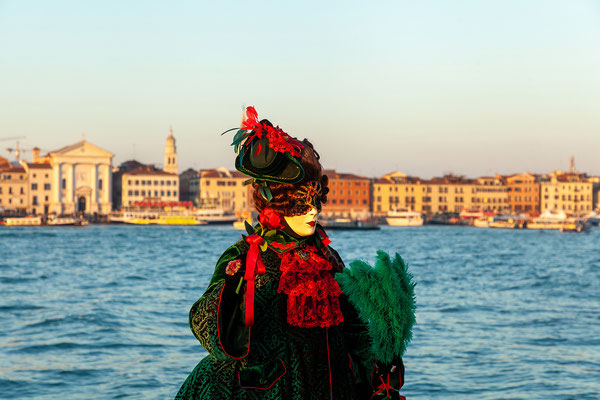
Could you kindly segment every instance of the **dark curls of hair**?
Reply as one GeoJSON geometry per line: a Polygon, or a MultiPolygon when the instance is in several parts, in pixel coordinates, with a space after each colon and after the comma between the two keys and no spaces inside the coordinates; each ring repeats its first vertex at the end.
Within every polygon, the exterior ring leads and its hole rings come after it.
{"type": "MultiPolygon", "coordinates": [[[[263,209],[269,207],[273,209],[282,216],[289,216],[291,211],[294,206],[293,194],[303,185],[308,182],[313,181],[319,182],[321,186],[321,192],[320,201],[323,205],[327,202],[328,184],[328,177],[322,173],[322,167],[319,160],[319,156],[312,144],[305,138],[302,142],[304,147],[299,161],[303,168],[305,173],[304,181],[294,184],[289,184],[273,182],[267,182],[273,196],[270,202],[262,196],[260,192],[258,183],[253,183],[253,201],[258,212],[262,212],[263,209]]],[[[270,124],[267,120],[263,120],[270,124]]]]}

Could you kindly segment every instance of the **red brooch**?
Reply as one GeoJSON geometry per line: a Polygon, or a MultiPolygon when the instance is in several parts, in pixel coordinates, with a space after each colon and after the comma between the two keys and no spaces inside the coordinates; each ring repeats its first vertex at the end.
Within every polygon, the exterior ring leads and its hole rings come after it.
{"type": "Polygon", "coordinates": [[[225,271],[227,275],[234,275],[238,272],[241,267],[241,261],[240,259],[236,259],[231,261],[227,264],[226,269],[225,271]]]}

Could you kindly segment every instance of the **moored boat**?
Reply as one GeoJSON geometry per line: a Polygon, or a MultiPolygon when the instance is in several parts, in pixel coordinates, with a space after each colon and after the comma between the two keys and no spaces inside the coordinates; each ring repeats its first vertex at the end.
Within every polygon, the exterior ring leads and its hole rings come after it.
{"type": "Polygon", "coordinates": [[[38,216],[27,216],[25,217],[8,217],[3,220],[2,224],[6,226],[38,226],[42,225],[42,218],[38,216]]]}
{"type": "Polygon", "coordinates": [[[424,221],[423,215],[421,213],[404,209],[401,209],[393,211],[389,211],[385,219],[388,225],[393,226],[422,226],[424,221]]]}
{"type": "Polygon", "coordinates": [[[358,220],[347,218],[335,218],[321,221],[324,228],[328,230],[379,230],[380,228],[378,224],[374,221],[366,220],[358,220]]]}

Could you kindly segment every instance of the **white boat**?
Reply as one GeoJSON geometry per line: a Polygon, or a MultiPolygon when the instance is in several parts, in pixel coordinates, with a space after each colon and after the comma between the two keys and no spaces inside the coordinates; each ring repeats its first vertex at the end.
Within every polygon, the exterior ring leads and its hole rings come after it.
{"type": "Polygon", "coordinates": [[[2,225],[9,226],[39,226],[43,223],[41,217],[33,216],[26,217],[13,217],[5,218],[2,225]]]}
{"type": "Polygon", "coordinates": [[[46,225],[51,226],[88,226],[88,221],[82,219],[80,220],[74,217],[58,217],[54,215],[50,215],[47,220],[46,225]]]}
{"type": "Polygon", "coordinates": [[[236,221],[237,219],[236,215],[231,213],[225,213],[222,208],[214,207],[205,207],[197,209],[192,213],[197,217],[198,220],[206,221],[209,224],[217,224],[232,223],[236,221]]]}
{"type": "Polygon", "coordinates": [[[584,217],[584,220],[588,221],[591,225],[596,226],[600,226],[600,214],[597,212],[593,211],[584,217]]]}
{"type": "Polygon", "coordinates": [[[401,210],[389,211],[385,218],[388,225],[393,226],[422,226],[424,221],[423,216],[421,213],[413,211],[409,211],[405,209],[399,209],[401,210]]]}
{"type": "Polygon", "coordinates": [[[518,216],[512,215],[498,215],[493,217],[489,224],[489,228],[496,228],[513,229],[518,228],[522,225],[522,220],[518,216]]]}
{"type": "Polygon", "coordinates": [[[527,222],[527,229],[550,230],[558,230],[562,229],[565,224],[573,222],[575,220],[572,218],[568,218],[565,212],[561,210],[557,211],[550,211],[550,210],[543,213],[538,217],[531,220],[527,222]]]}
{"type": "Polygon", "coordinates": [[[474,227],[483,228],[488,228],[493,220],[493,217],[489,216],[490,217],[485,216],[484,217],[480,217],[473,220],[473,225],[474,227]]]}

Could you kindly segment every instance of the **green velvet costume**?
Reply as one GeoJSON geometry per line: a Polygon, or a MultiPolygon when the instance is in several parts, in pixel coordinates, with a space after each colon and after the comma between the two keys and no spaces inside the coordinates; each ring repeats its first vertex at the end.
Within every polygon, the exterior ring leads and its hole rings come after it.
{"type": "MultiPolygon", "coordinates": [[[[193,370],[182,386],[176,398],[181,400],[218,399],[370,399],[374,391],[371,382],[374,365],[367,325],[358,318],[357,312],[342,292],[339,305],[345,322],[326,328],[298,328],[286,322],[286,295],[277,291],[280,275],[281,252],[298,250],[315,243],[343,266],[337,252],[329,248],[325,251],[318,234],[300,242],[279,230],[276,237],[272,236],[261,256],[267,272],[256,277],[255,324],[248,329],[244,325],[244,298],[243,281],[246,256],[250,246],[243,239],[228,248],[218,261],[214,274],[205,293],[192,307],[190,313],[190,326],[195,336],[209,353],[193,370]],[[225,271],[233,260],[241,260],[239,271],[225,271]]],[[[399,388],[402,377],[398,376],[393,386],[399,388]]]]}

